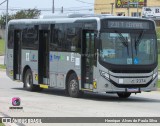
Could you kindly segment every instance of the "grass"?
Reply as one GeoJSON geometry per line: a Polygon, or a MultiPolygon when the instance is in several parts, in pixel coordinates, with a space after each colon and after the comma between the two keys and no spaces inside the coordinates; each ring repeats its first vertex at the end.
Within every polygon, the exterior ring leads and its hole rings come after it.
{"type": "Polygon", "coordinates": [[[5,126],[2,122],[0,119],[0,126],[5,126]]]}
{"type": "Polygon", "coordinates": [[[4,45],[4,40],[2,39],[0,39],[0,55],[4,55],[5,48],[4,45]]]}
{"type": "Polygon", "coordinates": [[[158,54],[158,68],[160,71],[160,54],[158,54]]]}
{"type": "Polygon", "coordinates": [[[2,123],[0,123],[0,126],[6,126],[2,123]]]}
{"type": "Polygon", "coordinates": [[[156,31],[157,33],[157,38],[160,39],[160,27],[157,27],[156,31]]]}
{"type": "Polygon", "coordinates": [[[0,64],[0,69],[6,69],[6,66],[0,64]]]}
{"type": "Polygon", "coordinates": [[[158,80],[158,88],[160,88],[160,80],[158,80]]]}

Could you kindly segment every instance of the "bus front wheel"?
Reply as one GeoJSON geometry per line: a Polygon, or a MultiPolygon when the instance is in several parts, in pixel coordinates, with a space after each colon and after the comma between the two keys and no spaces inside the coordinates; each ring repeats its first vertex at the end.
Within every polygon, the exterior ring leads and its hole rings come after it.
{"type": "Polygon", "coordinates": [[[25,73],[24,80],[24,87],[26,90],[33,91],[41,91],[42,90],[38,85],[34,85],[33,83],[33,79],[32,72],[29,68],[25,73]]]}
{"type": "Polygon", "coordinates": [[[116,94],[120,97],[118,98],[126,98],[130,97],[131,93],[127,92],[120,92],[116,94]]]}
{"type": "Polygon", "coordinates": [[[76,98],[81,96],[82,94],[82,93],[79,89],[79,84],[77,76],[75,73],[72,73],[69,77],[67,85],[68,85],[68,92],[70,96],[76,98]]]}

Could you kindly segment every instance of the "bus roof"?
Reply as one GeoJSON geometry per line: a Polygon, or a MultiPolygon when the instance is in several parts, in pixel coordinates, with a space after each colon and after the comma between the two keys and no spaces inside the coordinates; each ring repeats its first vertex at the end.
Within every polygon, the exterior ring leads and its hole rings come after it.
{"type": "Polygon", "coordinates": [[[65,16],[63,17],[59,16],[55,17],[53,16],[49,17],[49,16],[45,18],[46,17],[41,17],[37,19],[16,19],[9,21],[8,25],[9,23],[9,25],[12,24],[28,24],[32,23],[33,24],[37,24],[42,23],[40,24],[51,23],[72,23],[78,20],[80,21],[84,20],[85,21],[94,20],[109,19],[126,19],[130,20],[128,19],[137,20],[146,20],[150,21],[148,20],[155,22],[151,19],[148,19],[136,17],[119,16],[105,15],[100,15],[102,14],[96,15],[82,15],[82,14],[79,16],[74,15],[66,17],[65,16]]]}

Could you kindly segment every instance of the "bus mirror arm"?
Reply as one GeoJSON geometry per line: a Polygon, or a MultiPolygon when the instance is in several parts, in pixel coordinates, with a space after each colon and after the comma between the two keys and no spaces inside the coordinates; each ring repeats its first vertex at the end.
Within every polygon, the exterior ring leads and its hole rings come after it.
{"type": "Polygon", "coordinates": [[[95,38],[95,50],[99,49],[100,42],[99,38],[95,38]]]}
{"type": "Polygon", "coordinates": [[[94,58],[95,62],[95,66],[97,66],[98,53],[99,51],[100,46],[98,45],[100,45],[100,41],[99,38],[95,38],[95,53],[94,51],[95,55],[94,58]]]}

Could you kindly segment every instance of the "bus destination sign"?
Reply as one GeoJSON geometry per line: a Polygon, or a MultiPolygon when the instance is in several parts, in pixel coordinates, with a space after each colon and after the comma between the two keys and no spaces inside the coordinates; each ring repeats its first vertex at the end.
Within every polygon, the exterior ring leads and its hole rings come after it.
{"type": "Polygon", "coordinates": [[[131,29],[149,29],[149,22],[135,21],[120,21],[110,20],[112,21],[108,21],[108,28],[116,28],[131,29]]]}

